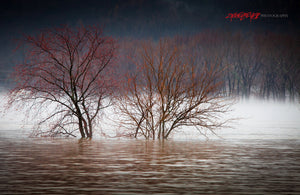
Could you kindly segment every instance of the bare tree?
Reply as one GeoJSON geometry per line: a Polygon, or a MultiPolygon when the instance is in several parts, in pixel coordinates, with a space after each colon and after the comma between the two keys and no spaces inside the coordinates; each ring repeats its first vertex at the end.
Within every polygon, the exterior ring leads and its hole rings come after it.
{"type": "Polygon", "coordinates": [[[118,110],[121,115],[122,126],[129,130],[130,135],[136,137],[143,136],[147,139],[166,139],[176,129],[183,126],[192,126],[197,128],[201,132],[202,128],[208,129],[214,132],[214,129],[223,126],[226,121],[221,119],[221,115],[228,111],[228,105],[224,101],[219,92],[219,88],[222,83],[218,79],[220,72],[219,66],[215,64],[197,66],[192,56],[184,55],[179,48],[175,47],[174,41],[165,39],[156,44],[149,41],[142,44],[141,51],[136,53],[135,63],[138,71],[130,76],[128,76],[127,82],[124,82],[125,94],[119,96],[118,106],[118,110]]]}
{"type": "Polygon", "coordinates": [[[269,98],[272,93],[273,98],[277,98],[285,101],[287,91],[291,101],[293,101],[296,95],[297,89],[297,84],[299,84],[299,76],[300,72],[299,63],[299,56],[297,51],[299,51],[299,47],[295,38],[290,35],[286,34],[269,33],[260,39],[263,39],[261,45],[264,49],[263,62],[264,64],[262,68],[261,75],[261,81],[260,86],[261,92],[261,96],[269,98]]]}
{"type": "Polygon", "coordinates": [[[9,106],[20,106],[29,105],[29,114],[34,114],[33,117],[44,115],[44,118],[36,124],[34,135],[49,136],[55,136],[61,134],[74,136],[74,133],[79,130],[81,137],[92,137],[93,133],[93,128],[99,116],[101,109],[111,104],[110,101],[104,101],[111,93],[114,83],[111,76],[112,66],[114,65],[115,41],[111,38],[103,36],[102,31],[99,27],[93,26],[72,28],[65,26],[60,28],[49,29],[42,31],[36,36],[25,36],[24,45],[25,43],[25,58],[24,63],[18,65],[13,76],[16,82],[16,87],[11,92],[9,106]],[[40,128],[43,124],[51,125],[46,127],[40,128]]]}

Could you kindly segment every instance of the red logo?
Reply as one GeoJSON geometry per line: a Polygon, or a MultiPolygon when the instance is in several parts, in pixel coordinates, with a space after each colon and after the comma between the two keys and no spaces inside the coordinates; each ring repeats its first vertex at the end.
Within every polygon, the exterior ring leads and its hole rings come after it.
{"type": "Polygon", "coordinates": [[[230,19],[231,22],[234,19],[239,19],[241,21],[248,18],[250,19],[250,22],[253,20],[259,19],[257,18],[262,14],[260,13],[245,12],[242,12],[238,13],[230,13],[224,18],[229,19],[230,19]]]}

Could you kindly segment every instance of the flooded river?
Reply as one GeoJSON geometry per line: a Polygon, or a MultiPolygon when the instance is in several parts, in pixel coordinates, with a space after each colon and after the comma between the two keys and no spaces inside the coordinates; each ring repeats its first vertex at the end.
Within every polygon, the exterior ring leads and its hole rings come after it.
{"type": "Polygon", "coordinates": [[[91,140],[34,138],[27,138],[21,135],[16,131],[8,133],[0,130],[0,194],[151,194],[155,193],[164,194],[300,194],[300,139],[266,139],[262,140],[256,139],[215,140],[207,141],[182,141],[168,140],[163,142],[159,141],[133,140],[103,140],[99,139],[91,140]]]}

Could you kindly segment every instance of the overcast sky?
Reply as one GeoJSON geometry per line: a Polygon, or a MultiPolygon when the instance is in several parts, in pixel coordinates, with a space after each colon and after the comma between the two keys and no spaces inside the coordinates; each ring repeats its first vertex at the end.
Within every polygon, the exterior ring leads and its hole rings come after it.
{"type": "Polygon", "coordinates": [[[263,18],[251,24],[253,28],[260,26],[274,28],[274,24],[278,28],[283,26],[288,27],[295,26],[299,19],[299,1],[279,0],[262,1],[262,0],[239,1],[235,0],[197,0],[193,1],[185,0],[86,0],[53,0],[49,1],[41,0],[12,0],[4,2],[0,7],[1,23],[6,32],[17,31],[26,31],[30,32],[40,28],[63,24],[92,23],[97,23],[104,24],[108,30],[116,30],[120,29],[122,33],[142,33],[138,31],[152,31],[148,28],[160,27],[163,25],[162,31],[178,30],[182,31],[186,30],[195,29],[223,27],[238,26],[243,27],[249,24],[249,20],[240,22],[230,22],[224,18],[228,13],[241,12],[258,12],[266,14],[288,14],[289,18],[263,18]]]}
{"type": "Polygon", "coordinates": [[[48,1],[42,0],[11,0],[7,1],[1,1],[0,12],[0,21],[1,25],[0,38],[0,74],[14,66],[14,55],[12,51],[14,47],[14,39],[19,38],[23,33],[30,34],[37,32],[41,29],[64,24],[74,25],[81,24],[100,24],[104,26],[106,33],[116,36],[151,37],[156,38],[163,36],[179,34],[194,33],[206,29],[231,30],[238,30],[249,31],[259,29],[283,32],[299,32],[299,13],[300,1],[294,0],[272,0],[268,1],[258,0],[240,1],[234,0],[144,0],[53,0],[48,1]],[[242,12],[252,12],[264,14],[286,14],[287,17],[276,18],[272,17],[261,17],[256,20],[252,20],[246,19],[242,21],[235,19],[231,21],[225,18],[230,13],[239,13],[242,12]]]}

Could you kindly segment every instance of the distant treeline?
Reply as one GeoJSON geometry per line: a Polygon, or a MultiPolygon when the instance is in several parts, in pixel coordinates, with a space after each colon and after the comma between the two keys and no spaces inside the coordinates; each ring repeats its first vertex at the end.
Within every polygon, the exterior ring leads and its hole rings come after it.
{"type": "MultiPolygon", "coordinates": [[[[193,59],[193,63],[200,67],[205,65],[215,67],[219,67],[223,69],[221,79],[223,83],[219,91],[227,96],[242,96],[248,98],[250,95],[267,99],[271,98],[281,100],[289,99],[293,100],[300,95],[300,59],[299,50],[300,52],[299,35],[279,32],[268,32],[264,31],[248,32],[241,31],[229,32],[218,30],[206,30],[201,32],[190,35],[181,35],[170,37],[164,37],[164,39],[169,39],[177,47],[181,49],[183,55],[189,55],[193,59]]],[[[139,55],[137,52],[142,49],[142,44],[146,44],[150,42],[157,42],[159,39],[148,39],[144,38],[140,39],[127,37],[118,38],[118,62],[119,64],[116,76],[120,78],[129,73],[135,71],[135,66],[132,59],[139,55]]],[[[10,71],[0,70],[0,81],[2,86],[9,87],[14,84],[8,75],[10,71]]]]}
{"type": "MultiPolygon", "coordinates": [[[[300,75],[299,36],[291,34],[268,32],[231,32],[211,31],[207,30],[196,34],[191,35],[177,36],[164,39],[171,39],[178,48],[186,55],[190,55],[195,63],[200,67],[205,65],[215,67],[219,67],[223,70],[220,78],[223,82],[220,91],[227,96],[242,96],[248,99],[249,95],[268,99],[271,98],[281,100],[289,99],[293,101],[300,93],[300,75]]],[[[120,72],[135,71],[134,66],[131,61],[137,54],[141,43],[145,44],[150,41],[157,42],[157,40],[139,40],[132,38],[123,38],[119,40],[120,72]]]]}

